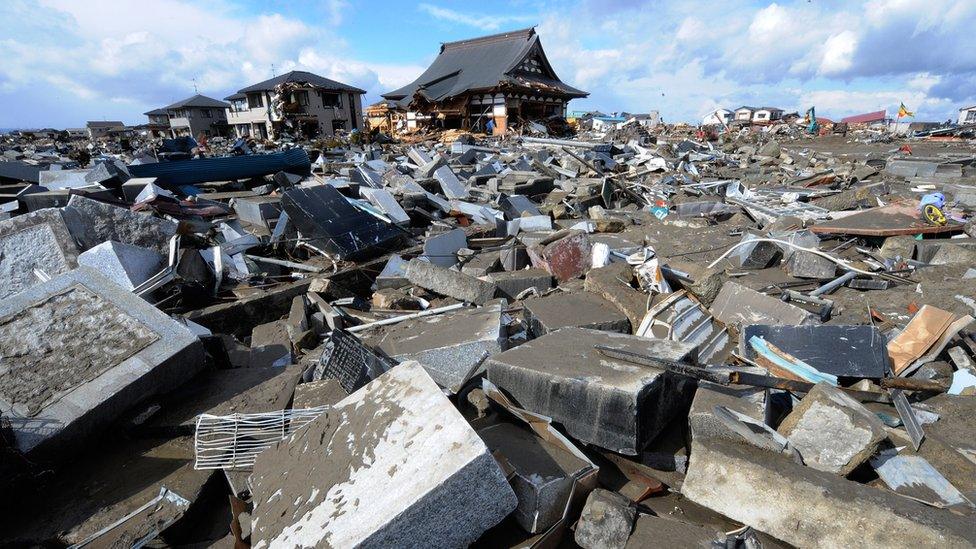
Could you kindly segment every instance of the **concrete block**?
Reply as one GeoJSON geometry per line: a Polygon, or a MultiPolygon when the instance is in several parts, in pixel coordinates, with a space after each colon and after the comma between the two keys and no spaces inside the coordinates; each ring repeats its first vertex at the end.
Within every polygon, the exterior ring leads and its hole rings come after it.
{"type": "Polygon", "coordinates": [[[940,244],[937,250],[929,261],[930,264],[939,265],[951,265],[956,264],[971,265],[976,264],[976,246],[961,245],[949,242],[940,244]]]}
{"type": "Polygon", "coordinates": [[[598,488],[589,494],[576,527],[574,539],[577,544],[584,549],[617,549],[625,547],[630,536],[636,513],[629,500],[618,493],[598,488]]]}
{"type": "Polygon", "coordinates": [[[395,254],[390,257],[382,270],[375,280],[376,289],[399,288],[410,284],[406,277],[406,268],[407,262],[400,256],[395,254]]]}
{"type": "Polygon", "coordinates": [[[298,384],[295,388],[292,408],[298,409],[303,408],[309,408],[321,406],[330,406],[335,404],[348,396],[337,380],[331,379],[327,379],[319,381],[314,381],[298,384]]]}
{"type": "Polygon", "coordinates": [[[116,242],[108,241],[93,247],[80,254],[78,258],[78,263],[92,268],[127,290],[132,290],[159,272],[164,265],[164,258],[156,250],[116,242]]]}
{"type": "Polygon", "coordinates": [[[743,326],[752,324],[789,325],[810,324],[815,322],[813,315],[809,312],[797,306],[784,302],[780,299],[766,295],[734,282],[729,281],[724,283],[709,310],[715,318],[727,325],[743,326]]]}
{"type": "Polygon", "coordinates": [[[884,490],[849,481],[836,475],[797,464],[788,456],[717,438],[703,438],[693,443],[690,466],[680,491],[691,501],[799,547],[970,547],[976,544],[976,521],[935,509],[884,490]]]}
{"type": "Polygon", "coordinates": [[[133,212],[124,208],[76,195],[71,197],[66,207],[62,211],[67,227],[82,249],[86,250],[106,241],[114,241],[152,249],[164,255],[168,253],[169,245],[168,240],[177,233],[178,224],[169,220],[157,218],[147,214],[133,212]]]}
{"type": "Polygon", "coordinates": [[[293,358],[291,340],[289,336],[287,320],[277,320],[271,322],[254,326],[252,330],[250,345],[252,352],[252,360],[258,358],[258,362],[264,362],[268,366],[285,366],[292,363],[293,358]]]}
{"type": "Polygon", "coordinates": [[[78,251],[64,222],[60,211],[56,209],[43,209],[0,222],[0,299],[11,296],[40,283],[33,271],[37,269],[50,276],[60,275],[69,271],[77,266],[78,251]]]}
{"type": "Polygon", "coordinates": [[[781,423],[778,430],[800,454],[806,465],[816,469],[845,476],[870,457],[875,451],[881,441],[887,438],[883,423],[876,415],[845,393],[834,386],[821,382],[816,385],[781,423]]]}
{"type": "Polygon", "coordinates": [[[473,257],[465,262],[461,268],[461,272],[470,276],[479,277],[484,277],[500,269],[501,267],[499,251],[483,251],[478,253],[473,257]]]}
{"type": "Polygon", "coordinates": [[[631,327],[628,318],[608,302],[595,294],[587,292],[557,292],[545,297],[530,299],[524,302],[524,315],[532,336],[539,337],[564,327],[576,327],[624,333],[630,333],[631,327]]]}
{"type": "Polygon", "coordinates": [[[798,278],[821,279],[829,279],[834,277],[838,266],[833,262],[821,256],[807,252],[798,251],[790,255],[785,264],[786,271],[792,276],[798,278]]]}
{"type": "Polygon", "coordinates": [[[466,235],[463,229],[452,229],[454,230],[436,234],[426,237],[423,247],[424,255],[430,263],[443,267],[448,268],[456,264],[458,260],[457,254],[459,250],[467,245],[467,240],[466,235]]]}
{"type": "Polygon", "coordinates": [[[489,380],[512,396],[525,409],[548,416],[563,426],[568,434],[577,439],[619,453],[635,456],[686,405],[691,396],[688,381],[660,370],[609,358],[597,351],[593,345],[601,345],[676,361],[686,360],[694,349],[693,345],[581,328],[564,328],[489,358],[487,366],[489,380]]]}
{"type": "Polygon", "coordinates": [[[534,267],[544,269],[551,273],[560,283],[583,276],[589,270],[591,263],[591,245],[585,233],[570,231],[565,232],[561,231],[544,240],[527,248],[527,252],[534,267]]]}
{"type": "Polygon", "coordinates": [[[252,197],[241,197],[234,200],[233,208],[239,220],[253,225],[270,229],[272,224],[280,217],[282,210],[280,197],[274,196],[256,196],[252,197]]]}
{"type": "Polygon", "coordinates": [[[612,304],[629,319],[632,328],[639,326],[647,312],[647,295],[631,286],[634,279],[633,267],[623,262],[618,262],[599,268],[590,270],[586,275],[584,286],[585,290],[597,294],[612,304]]]}
{"type": "Polygon", "coordinates": [[[401,322],[366,336],[363,342],[377,348],[396,360],[415,360],[420,362],[435,381],[443,387],[457,391],[465,381],[482,370],[485,358],[503,351],[507,343],[502,322],[502,311],[505,301],[499,300],[480,308],[460,310],[401,322]]]}
{"type": "Polygon", "coordinates": [[[153,395],[167,391],[185,382],[203,366],[203,351],[199,340],[183,326],[143,300],[124,290],[92,269],[80,267],[0,301],[0,361],[5,367],[0,371],[0,414],[10,421],[17,448],[24,452],[66,452],[70,445],[96,433],[132,406],[153,395]]]}
{"type": "Polygon", "coordinates": [[[576,475],[593,468],[591,464],[528,430],[510,423],[499,423],[477,430],[492,454],[502,461],[504,469],[510,470],[509,479],[519,503],[513,516],[527,532],[534,534],[545,531],[562,518],[568,501],[572,493],[576,475]]]}
{"type": "Polygon", "coordinates": [[[540,293],[553,288],[553,279],[550,273],[542,269],[525,269],[517,271],[490,273],[487,279],[497,286],[496,296],[514,300],[516,296],[530,288],[534,288],[540,293]]]}
{"type": "Polygon", "coordinates": [[[378,208],[396,224],[408,224],[410,220],[409,216],[389,191],[381,188],[377,188],[361,187],[360,194],[374,206],[378,208]]]}
{"type": "Polygon", "coordinates": [[[413,284],[433,292],[460,300],[481,305],[486,303],[494,297],[496,288],[494,284],[414,258],[408,263],[406,273],[408,280],[413,284]]]}
{"type": "Polygon", "coordinates": [[[718,528],[710,528],[679,520],[646,514],[638,516],[631,535],[626,544],[627,549],[637,549],[649,547],[695,547],[700,548],[713,547],[713,542],[725,536],[718,528]]]}
{"type": "Polygon", "coordinates": [[[739,441],[744,441],[742,437],[727,427],[715,414],[715,407],[721,406],[752,418],[760,422],[764,421],[764,407],[763,402],[766,389],[743,386],[724,386],[700,380],[688,415],[689,437],[693,441],[699,438],[719,437],[739,441]]]}
{"type": "MultiPolygon", "coordinates": [[[[738,267],[745,269],[763,269],[769,267],[782,256],[782,252],[776,243],[765,241],[760,242],[754,242],[740,246],[736,251],[731,254],[730,258],[734,260],[738,267]]],[[[751,233],[744,233],[741,242],[748,242],[756,240],[761,237],[751,233]]]]}
{"type": "Polygon", "coordinates": [[[916,241],[914,237],[909,235],[900,235],[886,238],[880,249],[879,253],[883,258],[894,259],[899,257],[902,259],[913,259],[915,249],[916,241]]]}
{"type": "Polygon", "coordinates": [[[257,457],[253,475],[252,547],[259,549],[288,546],[377,547],[427,546],[448,547],[467,546],[510,513],[517,505],[516,497],[487,447],[419,364],[409,361],[398,366],[341,401],[309,425],[257,457]]]}
{"type": "Polygon", "coordinates": [[[710,307],[724,285],[729,279],[724,270],[706,268],[705,264],[690,261],[674,260],[667,260],[666,265],[690,274],[694,282],[690,283],[682,281],[681,286],[697,298],[704,306],[710,307]]]}

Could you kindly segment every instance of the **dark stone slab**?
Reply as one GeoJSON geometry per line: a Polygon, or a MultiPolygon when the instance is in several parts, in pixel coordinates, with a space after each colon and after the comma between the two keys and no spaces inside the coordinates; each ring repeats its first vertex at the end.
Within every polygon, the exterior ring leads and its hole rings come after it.
{"type": "Polygon", "coordinates": [[[324,185],[314,187],[289,189],[282,194],[281,204],[291,221],[305,237],[311,239],[311,245],[333,254],[342,259],[361,257],[387,250],[402,234],[396,227],[354,207],[331,185],[324,185]]]}

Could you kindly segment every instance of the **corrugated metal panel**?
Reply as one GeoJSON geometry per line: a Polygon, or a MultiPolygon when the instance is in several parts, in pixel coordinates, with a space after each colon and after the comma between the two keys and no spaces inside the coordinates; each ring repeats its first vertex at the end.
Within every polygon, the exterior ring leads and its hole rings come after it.
{"type": "Polygon", "coordinates": [[[279,153],[255,155],[198,159],[134,165],[127,166],[133,177],[156,177],[158,184],[171,185],[189,185],[213,181],[221,181],[259,177],[285,171],[306,175],[310,173],[310,160],[305,150],[296,148],[279,153]]]}

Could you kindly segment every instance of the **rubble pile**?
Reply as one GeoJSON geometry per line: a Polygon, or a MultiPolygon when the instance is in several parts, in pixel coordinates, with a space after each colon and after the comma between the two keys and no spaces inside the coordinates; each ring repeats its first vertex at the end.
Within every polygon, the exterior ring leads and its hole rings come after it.
{"type": "Polygon", "coordinates": [[[560,137],[565,129],[553,119],[504,138],[458,132],[313,146],[297,141],[281,149],[228,144],[205,158],[166,154],[164,144],[103,142],[87,147],[91,163],[72,161],[65,141],[8,139],[0,166],[0,475],[4,545],[195,546],[519,546],[641,547],[655,544],[739,547],[834,546],[973,546],[976,537],[976,153],[967,143],[897,142],[774,131],[697,135],[688,127],[628,125],[607,133],[560,137]]]}

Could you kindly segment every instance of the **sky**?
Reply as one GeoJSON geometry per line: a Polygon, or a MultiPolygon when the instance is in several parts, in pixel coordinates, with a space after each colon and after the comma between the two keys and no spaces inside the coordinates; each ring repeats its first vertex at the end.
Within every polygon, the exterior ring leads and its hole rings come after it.
{"type": "Polygon", "coordinates": [[[659,111],[666,122],[695,122],[718,107],[734,109],[740,105],[773,106],[800,113],[815,105],[818,115],[834,118],[882,109],[894,114],[902,101],[921,120],[954,120],[958,108],[976,103],[976,2],[952,0],[781,1],[629,0],[390,1],[316,0],[158,0],[3,0],[0,4],[0,128],[80,127],[88,120],[120,120],[132,124],[146,122],[143,113],[199,93],[221,99],[243,87],[293,69],[307,70],[367,90],[366,103],[415,79],[436,56],[440,43],[535,26],[552,66],[562,80],[591,94],[570,104],[570,110],[659,111]]]}

